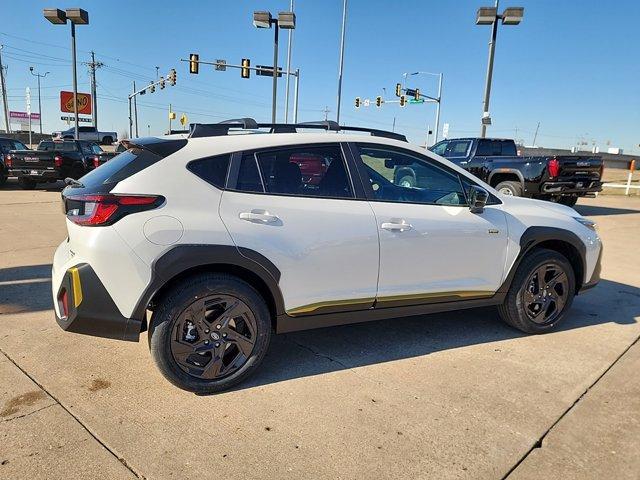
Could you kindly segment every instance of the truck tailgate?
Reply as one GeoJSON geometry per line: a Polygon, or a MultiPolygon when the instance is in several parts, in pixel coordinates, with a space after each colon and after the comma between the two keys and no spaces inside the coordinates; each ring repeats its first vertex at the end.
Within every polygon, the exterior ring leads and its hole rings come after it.
{"type": "Polygon", "coordinates": [[[45,169],[54,167],[55,163],[54,162],[55,153],[50,151],[11,151],[10,153],[12,160],[12,168],[21,169],[45,169]]]}
{"type": "Polygon", "coordinates": [[[582,178],[599,180],[601,176],[603,163],[602,159],[600,157],[590,156],[558,156],[557,159],[560,165],[559,179],[570,178],[582,178]]]}

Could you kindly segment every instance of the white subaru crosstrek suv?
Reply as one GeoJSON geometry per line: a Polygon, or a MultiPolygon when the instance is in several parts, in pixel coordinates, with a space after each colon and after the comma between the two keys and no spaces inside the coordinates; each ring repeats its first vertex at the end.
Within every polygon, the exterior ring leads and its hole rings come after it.
{"type": "Polygon", "coordinates": [[[266,352],[272,334],[358,322],[493,305],[506,323],[527,333],[545,333],[557,325],[571,305],[574,295],[594,286],[599,280],[602,247],[593,223],[567,206],[503,195],[444,158],[410,144],[399,134],[353,127],[339,127],[333,122],[293,125],[264,125],[247,118],[218,124],[195,124],[188,135],[129,140],[128,150],[68,186],[62,193],[68,236],[55,253],[53,268],[53,295],[57,323],[67,331],[136,342],[147,328],[151,354],[165,378],[182,389],[203,393],[224,390],[246,378],[258,367],[266,352]],[[407,166],[418,172],[416,186],[405,186],[398,174],[407,166]]]}

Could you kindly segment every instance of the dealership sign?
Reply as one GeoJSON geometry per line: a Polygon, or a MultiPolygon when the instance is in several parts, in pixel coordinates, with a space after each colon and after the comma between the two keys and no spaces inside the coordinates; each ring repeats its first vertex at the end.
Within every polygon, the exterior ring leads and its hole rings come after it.
{"type": "MultiPolygon", "coordinates": [[[[9,117],[18,121],[23,120],[29,121],[29,116],[27,112],[10,111],[9,113],[9,117]]],[[[32,122],[33,121],[39,121],[40,119],[40,114],[38,113],[32,113],[30,114],[32,122]]]]}
{"type": "MultiPolygon", "coordinates": [[[[78,114],[83,114],[90,115],[92,112],[92,103],[90,94],[78,93],[77,96],[77,106],[78,114]]],[[[74,113],[74,96],[73,92],[61,91],[60,94],[60,106],[62,112],[74,113]]]]}

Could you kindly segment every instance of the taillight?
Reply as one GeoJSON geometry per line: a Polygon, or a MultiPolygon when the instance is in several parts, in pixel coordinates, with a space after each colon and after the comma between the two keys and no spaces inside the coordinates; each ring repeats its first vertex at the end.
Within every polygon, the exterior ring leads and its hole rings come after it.
{"type": "Polygon", "coordinates": [[[549,175],[552,179],[553,178],[558,176],[560,171],[560,165],[559,161],[555,158],[551,158],[548,162],[548,169],[549,175]]]}
{"type": "Polygon", "coordinates": [[[65,198],[65,203],[68,207],[66,213],[69,220],[78,225],[87,226],[100,226],[111,225],[128,214],[153,209],[161,205],[164,200],[162,196],[148,195],[141,195],[90,194],[84,195],[69,196],[65,198]]]}
{"type": "Polygon", "coordinates": [[[6,155],[5,160],[5,164],[7,168],[11,168],[12,166],[12,156],[10,155],[6,155]]]}
{"type": "Polygon", "coordinates": [[[54,163],[56,167],[61,167],[62,165],[62,157],[57,155],[54,158],[54,163]]]}
{"type": "Polygon", "coordinates": [[[94,156],[93,158],[93,162],[94,168],[100,167],[99,166],[99,158],[98,156],[94,156]]]}

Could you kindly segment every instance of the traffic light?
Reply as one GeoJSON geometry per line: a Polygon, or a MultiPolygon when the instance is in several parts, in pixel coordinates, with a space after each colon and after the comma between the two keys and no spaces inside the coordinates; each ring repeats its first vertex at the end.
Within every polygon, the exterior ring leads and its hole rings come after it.
{"type": "Polygon", "coordinates": [[[400,107],[405,107],[406,103],[406,95],[400,95],[400,107]]]}
{"type": "Polygon", "coordinates": [[[360,108],[361,104],[361,100],[360,97],[356,97],[355,100],[355,108],[360,108]]]}
{"type": "Polygon", "coordinates": [[[419,100],[420,98],[420,90],[416,88],[415,90],[415,94],[414,96],[415,100],[419,100]]]}
{"type": "Polygon", "coordinates": [[[241,63],[242,67],[241,72],[241,78],[246,78],[246,79],[250,78],[250,75],[251,71],[249,67],[250,67],[250,59],[243,58],[241,63]]]}
{"type": "Polygon", "coordinates": [[[175,69],[171,69],[168,75],[168,79],[169,85],[174,86],[176,85],[177,76],[176,71],[175,69]]]}
{"type": "Polygon", "coordinates": [[[160,89],[164,89],[165,88],[165,84],[166,82],[164,77],[160,77],[160,80],[159,85],[160,89]]]}
{"type": "Polygon", "coordinates": [[[154,93],[155,91],[155,87],[154,82],[150,82],[150,84],[148,88],[150,93],[154,93]]]}
{"type": "Polygon", "coordinates": [[[190,54],[190,65],[189,70],[191,74],[198,74],[199,72],[199,55],[197,54],[190,54]]]}
{"type": "Polygon", "coordinates": [[[377,96],[376,99],[376,107],[381,107],[382,103],[382,98],[381,96],[377,96]]]}
{"type": "Polygon", "coordinates": [[[395,94],[398,98],[399,97],[402,95],[402,87],[401,83],[397,83],[396,85],[395,94]]]}

